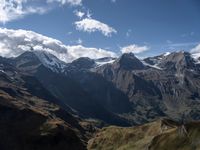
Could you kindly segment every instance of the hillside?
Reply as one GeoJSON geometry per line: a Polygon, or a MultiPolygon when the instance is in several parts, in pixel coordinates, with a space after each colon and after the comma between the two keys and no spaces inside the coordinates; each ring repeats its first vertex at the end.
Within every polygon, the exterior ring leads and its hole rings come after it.
{"type": "Polygon", "coordinates": [[[94,138],[89,141],[88,148],[90,150],[199,150],[200,145],[199,141],[200,133],[200,122],[195,122],[186,124],[183,126],[173,121],[164,119],[165,120],[160,120],[139,126],[127,128],[117,127],[113,126],[104,128],[97,133],[94,138]]]}
{"type": "Polygon", "coordinates": [[[42,150],[49,149],[47,150],[68,149],[86,149],[86,142],[90,135],[86,125],[90,124],[77,117],[73,116],[71,108],[59,106],[59,101],[46,90],[34,77],[21,74],[17,69],[12,66],[1,60],[1,64],[3,67],[3,71],[0,72],[0,129],[1,127],[0,134],[1,139],[0,142],[0,150],[13,150],[11,149],[19,150],[42,150]],[[85,126],[82,126],[84,122],[85,126]]]}

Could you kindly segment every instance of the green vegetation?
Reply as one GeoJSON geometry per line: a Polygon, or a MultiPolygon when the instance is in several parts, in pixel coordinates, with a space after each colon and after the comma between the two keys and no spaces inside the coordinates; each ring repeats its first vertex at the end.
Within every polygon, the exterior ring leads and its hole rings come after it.
{"type": "Polygon", "coordinates": [[[143,126],[133,127],[129,128],[113,127],[115,126],[102,129],[98,134],[96,134],[95,138],[90,140],[88,145],[88,149],[94,150],[92,149],[99,150],[126,150],[141,150],[146,148],[151,141],[155,135],[157,135],[161,132],[157,122],[152,122],[154,123],[147,124],[143,126]]]}
{"type": "Polygon", "coordinates": [[[96,134],[94,138],[89,141],[88,146],[88,150],[148,150],[200,150],[200,123],[196,122],[187,124],[183,126],[169,120],[160,120],[144,125],[130,128],[110,127],[102,129],[99,133],[96,134]]]}

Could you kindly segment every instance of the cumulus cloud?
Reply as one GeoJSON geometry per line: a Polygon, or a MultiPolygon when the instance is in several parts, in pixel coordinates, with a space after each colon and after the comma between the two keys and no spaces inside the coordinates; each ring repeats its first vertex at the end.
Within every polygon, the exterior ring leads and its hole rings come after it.
{"type": "Polygon", "coordinates": [[[197,45],[197,46],[191,49],[191,53],[200,53],[200,44],[197,45]]]}
{"type": "Polygon", "coordinates": [[[81,5],[82,1],[83,0],[44,0],[42,4],[41,1],[37,0],[33,1],[34,0],[1,0],[0,5],[0,23],[4,23],[21,18],[29,14],[42,14],[46,12],[51,9],[55,3],[62,5],[66,4],[73,5],[81,5]],[[52,4],[53,2],[54,4],[52,4]]]}
{"type": "Polygon", "coordinates": [[[114,33],[117,33],[117,31],[113,28],[108,25],[97,20],[93,19],[89,17],[87,18],[85,18],[80,21],[75,22],[76,29],[80,31],[82,31],[89,32],[89,33],[98,31],[102,33],[105,36],[111,36],[113,32],[114,33]]]}
{"type": "Polygon", "coordinates": [[[124,53],[131,53],[138,54],[143,52],[149,50],[149,47],[145,46],[139,46],[135,44],[131,44],[133,45],[129,45],[121,48],[121,52],[124,53]]]}
{"type": "Polygon", "coordinates": [[[2,28],[0,28],[0,55],[4,57],[14,57],[18,56],[26,51],[30,51],[32,49],[40,51],[45,51],[54,55],[64,62],[70,62],[80,57],[88,57],[94,59],[96,59],[104,57],[116,57],[116,54],[112,52],[102,49],[85,47],[81,45],[76,45],[72,46],[68,45],[64,45],[61,41],[36,33],[32,31],[20,30],[14,30],[2,28]]]}
{"type": "Polygon", "coordinates": [[[68,51],[74,58],[87,57],[95,59],[106,57],[116,57],[118,56],[114,53],[113,52],[102,49],[92,48],[85,47],[81,45],[78,45],[74,46],[67,46],[68,50],[68,51]]]}
{"type": "Polygon", "coordinates": [[[74,13],[75,15],[81,19],[85,14],[84,12],[75,10],[74,13]]]}
{"type": "Polygon", "coordinates": [[[190,50],[190,51],[192,55],[195,59],[199,59],[200,57],[200,44],[198,44],[198,45],[190,50]]]}
{"type": "Polygon", "coordinates": [[[28,0],[1,0],[0,7],[0,22],[3,23],[20,18],[28,14],[37,13],[41,14],[47,11],[47,8],[42,7],[38,6],[33,7],[29,5],[28,4],[28,0]]]}

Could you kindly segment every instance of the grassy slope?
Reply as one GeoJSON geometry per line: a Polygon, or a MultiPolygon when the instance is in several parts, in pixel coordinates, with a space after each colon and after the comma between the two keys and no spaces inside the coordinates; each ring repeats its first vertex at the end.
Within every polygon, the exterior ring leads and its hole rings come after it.
{"type": "Polygon", "coordinates": [[[187,133],[183,132],[182,127],[174,122],[163,120],[157,121],[140,126],[128,128],[112,127],[105,128],[100,131],[94,138],[89,141],[88,145],[88,149],[91,150],[147,150],[200,150],[200,123],[190,123],[185,126],[187,133]]]}
{"type": "Polygon", "coordinates": [[[200,123],[194,122],[196,123],[191,123],[186,125],[185,127],[187,131],[187,134],[180,134],[180,127],[175,130],[171,131],[172,132],[162,134],[154,138],[151,145],[149,149],[152,150],[189,150],[200,150],[200,123]]]}

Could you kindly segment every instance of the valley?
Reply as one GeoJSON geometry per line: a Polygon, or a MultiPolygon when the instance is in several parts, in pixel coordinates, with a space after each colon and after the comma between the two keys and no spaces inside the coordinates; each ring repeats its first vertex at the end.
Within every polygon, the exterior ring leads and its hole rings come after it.
{"type": "MultiPolygon", "coordinates": [[[[0,58],[1,69],[0,76],[0,100],[1,112],[1,130],[0,134],[3,139],[0,144],[5,149],[10,149],[14,147],[18,149],[59,149],[59,147],[70,149],[106,149],[165,149],[165,144],[180,150],[195,149],[199,146],[197,140],[196,144],[189,143],[198,138],[199,134],[198,122],[199,118],[200,71],[198,62],[188,52],[175,52],[168,55],[163,55],[140,60],[131,53],[122,55],[111,63],[104,63],[100,65],[94,60],[87,58],[81,58],[76,60],[71,63],[66,63],[61,61],[53,55],[46,52],[30,51],[23,54],[15,58],[0,58]],[[181,143],[186,143],[182,147],[178,147],[179,143],[173,143],[179,139],[181,143]],[[185,128],[181,136],[179,131],[181,127],[185,128]],[[4,135],[10,134],[9,138],[4,135]],[[116,141],[120,142],[113,146],[116,141]],[[8,145],[9,140],[12,144],[8,145]]],[[[171,149],[167,145],[166,150],[171,149]]]]}

